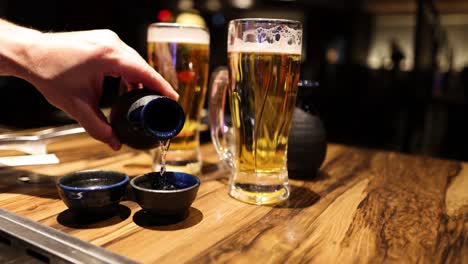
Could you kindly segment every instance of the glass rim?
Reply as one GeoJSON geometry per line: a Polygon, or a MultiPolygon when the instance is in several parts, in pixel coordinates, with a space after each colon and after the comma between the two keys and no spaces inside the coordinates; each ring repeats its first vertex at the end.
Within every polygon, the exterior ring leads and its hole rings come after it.
{"type": "Polygon", "coordinates": [[[208,28],[204,26],[198,25],[185,24],[172,22],[157,22],[149,24],[148,28],[152,27],[169,28],[185,28],[200,29],[206,31],[208,31],[208,28]]]}
{"type": "Polygon", "coordinates": [[[301,22],[297,20],[284,19],[268,18],[238,18],[240,19],[235,19],[230,21],[229,23],[235,23],[254,22],[264,23],[273,22],[277,22],[284,23],[301,25],[302,27],[302,22],[301,22]]]}

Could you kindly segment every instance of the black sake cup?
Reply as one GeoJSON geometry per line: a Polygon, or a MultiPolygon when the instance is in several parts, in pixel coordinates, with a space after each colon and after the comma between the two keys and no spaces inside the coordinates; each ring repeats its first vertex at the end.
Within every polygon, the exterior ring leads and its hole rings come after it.
{"type": "Polygon", "coordinates": [[[146,213],[155,216],[159,216],[182,217],[186,216],[191,205],[195,199],[199,188],[200,182],[199,178],[193,175],[181,172],[165,172],[165,185],[172,185],[175,189],[166,190],[159,188],[155,188],[155,181],[161,181],[161,177],[159,172],[152,172],[134,178],[129,182],[134,192],[135,200],[146,213]]]}
{"type": "Polygon", "coordinates": [[[129,181],[128,175],[114,171],[102,170],[90,170],[86,171],[81,171],[67,174],[57,180],[57,187],[60,197],[70,210],[72,210],[74,213],[90,215],[104,215],[114,213],[117,209],[119,203],[125,195],[126,187],[129,181]]]}

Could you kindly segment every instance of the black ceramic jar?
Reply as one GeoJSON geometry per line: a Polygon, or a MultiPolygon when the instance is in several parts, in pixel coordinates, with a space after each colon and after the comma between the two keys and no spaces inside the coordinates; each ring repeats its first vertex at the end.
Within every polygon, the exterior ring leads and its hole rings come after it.
{"type": "Polygon", "coordinates": [[[325,158],[327,148],[326,131],[323,123],[314,107],[309,103],[308,96],[313,96],[313,89],[318,89],[318,83],[314,82],[299,82],[297,105],[294,110],[291,128],[288,140],[288,149],[287,158],[288,174],[290,178],[311,178],[315,177],[325,158]]]}

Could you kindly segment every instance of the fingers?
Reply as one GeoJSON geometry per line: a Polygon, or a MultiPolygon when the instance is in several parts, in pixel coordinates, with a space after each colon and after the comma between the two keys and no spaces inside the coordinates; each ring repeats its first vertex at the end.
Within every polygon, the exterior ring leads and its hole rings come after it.
{"type": "Polygon", "coordinates": [[[141,83],[147,88],[176,100],[179,98],[177,93],[166,80],[149,65],[139,56],[130,53],[127,58],[121,60],[113,65],[113,72],[118,74],[125,79],[126,82],[133,84],[141,83]]]}
{"type": "MultiPolygon", "coordinates": [[[[123,41],[122,43],[125,49],[126,50],[133,56],[135,56],[135,58],[139,58],[140,60],[141,61],[145,61],[144,60],[137,51],[132,48],[133,47],[127,46],[123,41]]],[[[141,83],[132,83],[126,82],[128,87],[133,87],[131,88],[139,89],[143,88],[143,84],[141,83]]],[[[163,77],[163,79],[170,84],[173,91],[174,89],[174,87],[172,87],[171,83],[166,80],[167,79],[163,77]]],[[[155,90],[153,91],[159,92],[160,90],[153,89],[155,90]]],[[[161,76],[161,73],[159,72],[155,72],[158,74],[161,76]]],[[[151,66],[151,71],[155,71],[154,70],[151,66]]],[[[150,89],[152,89],[152,87],[147,87],[150,89]]],[[[146,60],[145,63],[146,65],[146,60]]]]}
{"type": "Polygon", "coordinates": [[[117,150],[121,149],[121,144],[117,138],[114,134],[111,126],[110,126],[101,110],[96,107],[93,107],[85,103],[81,103],[76,106],[76,113],[70,113],[83,127],[88,133],[92,137],[109,145],[112,149],[117,150]]]}
{"type": "Polygon", "coordinates": [[[110,30],[93,30],[82,32],[78,35],[84,35],[88,37],[88,41],[100,47],[95,57],[105,65],[100,64],[109,70],[104,74],[109,75],[122,77],[129,87],[134,87],[140,83],[149,89],[177,100],[178,99],[178,95],[167,81],[148,64],[140,55],[140,54],[121,40],[116,33],[110,30]]]}

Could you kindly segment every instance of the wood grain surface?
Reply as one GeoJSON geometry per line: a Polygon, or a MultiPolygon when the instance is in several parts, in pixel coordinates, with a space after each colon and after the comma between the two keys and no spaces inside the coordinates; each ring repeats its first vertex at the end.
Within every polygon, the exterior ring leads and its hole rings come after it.
{"type": "Polygon", "coordinates": [[[151,154],[126,148],[116,153],[104,145],[83,135],[54,142],[48,149],[60,158],[61,164],[0,169],[0,207],[24,216],[143,263],[206,263],[210,262],[259,263],[375,263],[385,262],[406,263],[468,263],[468,164],[444,160],[335,145],[329,145],[327,157],[317,177],[306,180],[291,180],[292,193],[288,202],[274,207],[249,205],[237,201],[227,196],[228,171],[219,163],[211,144],[202,146],[204,162],[199,192],[187,218],[180,221],[150,218],[131,199],[131,194],[121,203],[119,214],[106,219],[85,219],[70,212],[59,198],[55,186],[56,177],[68,172],[87,169],[109,169],[125,172],[132,176],[143,174],[151,169],[151,154]]]}

